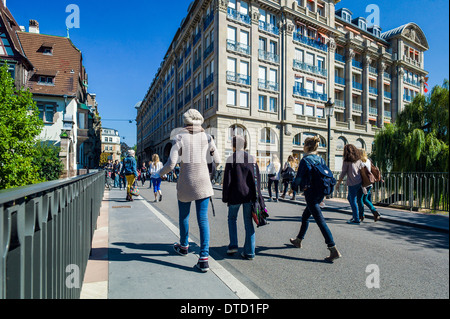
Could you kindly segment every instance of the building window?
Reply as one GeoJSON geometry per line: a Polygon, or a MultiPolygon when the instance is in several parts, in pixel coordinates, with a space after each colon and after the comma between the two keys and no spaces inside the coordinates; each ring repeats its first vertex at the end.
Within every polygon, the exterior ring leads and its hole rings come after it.
{"type": "Polygon", "coordinates": [[[295,103],[294,108],[294,115],[304,115],[304,105],[300,103],[295,103]]]}
{"type": "Polygon", "coordinates": [[[314,106],[312,105],[306,105],[305,110],[305,115],[307,116],[314,117],[315,113],[314,115],[315,112],[314,111],[314,106]]]}
{"type": "Polygon", "coordinates": [[[269,128],[263,128],[261,131],[260,142],[266,144],[275,144],[275,133],[269,128]]]}
{"type": "Polygon", "coordinates": [[[236,90],[232,89],[228,89],[227,92],[227,105],[237,106],[236,105],[236,90]]]}
{"type": "Polygon", "coordinates": [[[240,107],[247,108],[249,107],[249,93],[244,91],[240,91],[240,107]]]}
{"type": "Polygon", "coordinates": [[[269,111],[272,112],[277,112],[277,98],[273,97],[270,97],[269,100],[269,111]]]}
{"type": "Polygon", "coordinates": [[[39,76],[38,84],[43,85],[54,85],[54,79],[56,78],[49,76],[39,76]]]}
{"type": "Polygon", "coordinates": [[[266,111],[267,111],[267,97],[262,95],[260,95],[259,98],[259,110],[266,111]]]}
{"type": "Polygon", "coordinates": [[[53,120],[55,112],[55,106],[51,104],[38,104],[39,114],[40,119],[44,121],[43,122],[47,124],[51,124],[54,123],[54,120],[53,120]]]}

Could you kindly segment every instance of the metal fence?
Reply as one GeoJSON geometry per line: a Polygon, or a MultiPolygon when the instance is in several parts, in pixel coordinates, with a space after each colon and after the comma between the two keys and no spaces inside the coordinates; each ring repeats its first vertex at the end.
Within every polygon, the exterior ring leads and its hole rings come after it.
{"type": "Polygon", "coordinates": [[[8,190],[0,191],[0,299],[76,299],[80,297],[82,282],[90,253],[92,240],[103,197],[105,181],[104,172],[96,172],[87,175],[8,190]]]}
{"type": "MultiPolygon", "coordinates": [[[[438,211],[449,211],[450,207],[449,200],[449,173],[388,173],[383,175],[384,182],[375,183],[372,190],[372,201],[375,205],[395,207],[411,210],[415,210],[422,209],[438,211]]],[[[339,198],[346,199],[348,194],[346,183],[346,178],[339,188],[336,188],[332,198],[339,198]]],[[[268,176],[266,172],[261,172],[261,188],[266,191],[268,187],[268,176]]],[[[341,173],[335,171],[334,175],[337,180],[341,173]]],[[[280,180],[279,186],[280,192],[284,189],[280,180]]],[[[216,182],[221,185],[221,178],[216,182]]]]}

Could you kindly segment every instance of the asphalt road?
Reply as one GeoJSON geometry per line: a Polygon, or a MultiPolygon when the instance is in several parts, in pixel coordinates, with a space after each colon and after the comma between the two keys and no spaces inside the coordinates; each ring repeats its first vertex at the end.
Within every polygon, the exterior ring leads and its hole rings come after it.
{"type": "MultiPolygon", "coordinates": [[[[227,208],[221,200],[221,191],[215,191],[214,203],[216,212],[215,218],[210,211],[211,243],[210,255],[260,298],[291,299],[341,298],[396,299],[449,298],[449,238],[448,234],[383,222],[374,223],[371,219],[361,225],[347,225],[348,215],[324,210],[324,215],[334,237],[336,244],[344,257],[331,264],[322,261],[328,254],[324,240],[316,224],[312,220],[301,250],[290,245],[289,239],[298,233],[304,206],[280,202],[267,204],[270,216],[268,225],[256,230],[256,257],[253,261],[243,260],[237,255],[230,257],[226,253],[228,243],[227,208]]],[[[141,187],[141,195],[178,227],[178,208],[174,183],[162,183],[163,202],[153,203],[154,196],[152,191],[141,187]]],[[[191,247],[196,251],[195,243],[199,242],[199,233],[194,209],[192,204],[190,221],[191,247]]],[[[241,248],[244,241],[244,230],[241,211],[238,220],[239,242],[241,248]]]]}

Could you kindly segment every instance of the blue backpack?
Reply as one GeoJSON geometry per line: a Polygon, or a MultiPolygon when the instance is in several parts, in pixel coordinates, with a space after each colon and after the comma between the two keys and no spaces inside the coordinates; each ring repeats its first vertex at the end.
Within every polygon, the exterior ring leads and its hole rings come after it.
{"type": "MultiPolygon", "coordinates": [[[[310,180],[310,184],[309,188],[310,188],[317,194],[322,194],[326,196],[333,194],[335,186],[337,182],[333,175],[332,171],[328,167],[323,161],[316,163],[310,161],[306,161],[311,165],[311,171],[312,175],[310,180]]],[[[306,157],[303,159],[307,160],[306,157]]]]}

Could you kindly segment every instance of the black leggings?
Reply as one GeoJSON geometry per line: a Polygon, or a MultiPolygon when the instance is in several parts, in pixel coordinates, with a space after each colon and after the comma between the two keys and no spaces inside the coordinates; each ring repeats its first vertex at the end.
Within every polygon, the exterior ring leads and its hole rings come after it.
{"type": "Polygon", "coordinates": [[[272,184],[274,184],[275,188],[276,198],[278,201],[279,193],[279,180],[273,180],[269,178],[268,185],[269,198],[272,198],[272,184]]]}

